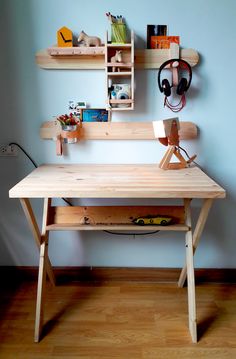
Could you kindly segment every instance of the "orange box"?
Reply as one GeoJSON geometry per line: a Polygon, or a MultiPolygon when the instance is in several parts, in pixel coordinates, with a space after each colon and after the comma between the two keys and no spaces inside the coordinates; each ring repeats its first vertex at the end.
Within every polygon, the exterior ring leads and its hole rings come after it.
{"type": "Polygon", "coordinates": [[[179,44],[180,42],[180,37],[178,36],[151,36],[151,49],[169,49],[170,47],[170,43],[175,43],[179,44]]]}

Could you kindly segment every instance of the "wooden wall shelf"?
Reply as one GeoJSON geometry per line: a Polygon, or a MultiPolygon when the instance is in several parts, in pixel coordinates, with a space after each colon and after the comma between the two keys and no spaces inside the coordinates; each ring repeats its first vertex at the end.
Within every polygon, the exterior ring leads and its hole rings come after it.
{"type": "MultiPolygon", "coordinates": [[[[48,69],[89,69],[104,70],[105,66],[105,59],[103,53],[84,54],[81,57],[81,54],[69,55],[53,56],[49,55],[48,50],[46,49],[40,51],[36,53],[36,62],[41,68],[48,69]]],[[[167,49],[160,50],[146,49],[135,49],[135,69],[158,69],[163,62],[171,58],[171,51],[167,49]]],[[[180,49],[180,58],[188,62],[191,66],[195,66],[199,60],[199,56],[197,52],[193,49],[180,49]]],[[[91,48],[94,52],[97,48],[91,48]]],[[[77,47],[71,49],[82,49],[77,47]]]]}
{"type": "MultiPolygon", "coordinates": [[[[154,133],[153,126],[152,122],[97,122],[89,123],[83,122],[80,131],[80,140],[156,140],[154,133]]],[[[40,137],[43,139],[57,139],[57,137],[61,132],[61,127],[58,121],[54,120],[43,123],[40,130],[40,137]]],[[[179,132],[180,140],[186,140],[195,139],[197,136],[197,128],[195,124],[191,122],[180,122],[180,128],[179,132]]]]}

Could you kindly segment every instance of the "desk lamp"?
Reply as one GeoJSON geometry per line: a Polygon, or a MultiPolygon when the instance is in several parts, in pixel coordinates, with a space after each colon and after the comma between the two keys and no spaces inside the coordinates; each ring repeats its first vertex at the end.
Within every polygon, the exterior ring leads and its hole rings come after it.
{"type": "Polygon", "coordinates": [[[190,163],[196,158],[196,154],[187,160],[187,162],[180,152],[179,141],[179,134],[178,132],[180,127],[178,118],[169,119],[160,121],[153,121],[154,134],[157,139],[164,145],[168,147],[162,159],[159,164],[159,168],[166,170],[169,169],[179,169],[189,167],[190,163]],[[178,159],[178,162],[170,162],[173,155],[178,159]]]}

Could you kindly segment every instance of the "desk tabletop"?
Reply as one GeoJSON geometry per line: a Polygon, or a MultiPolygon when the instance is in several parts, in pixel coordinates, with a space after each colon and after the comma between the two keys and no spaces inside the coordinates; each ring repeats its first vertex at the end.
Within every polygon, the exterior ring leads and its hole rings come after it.
{"type": "Polygon", "coordinates": [[[163,170],[159,168],[157,164],[124,164],[120,165],[116,164],[68,164],[64,165],[42,165],[33,171],[9,191],[9,197],[14,198],[55,198],[59,197],[74,198],[225,198],[225,190],[197,167],[175,170],[163,170]]]}

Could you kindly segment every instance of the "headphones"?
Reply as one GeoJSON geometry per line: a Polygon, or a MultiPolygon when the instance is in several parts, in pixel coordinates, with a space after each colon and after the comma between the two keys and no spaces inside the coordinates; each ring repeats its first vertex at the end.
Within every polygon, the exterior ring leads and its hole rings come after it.
{"type": "Polygon", "coordinates": [[[164,102],[164,106],[166,106],[174,112],[178,112],[185,106],[186,102],[185,93],[189,88],[191,83],[192,77],[192,70],[190,64],[184,60],[180,59],[170,59],[165,62],[160,66],[158,74],[158,85],[160,92],[164,93],[165,97],[164,102]],[[161,81],[161,74],[162,70],[166,68],[169,64],[172,71],[172,80],[173,82],[171,86],[167,78],[161,81]],[[180,102],[176,105],[171,104],[168,100],[168,97],[171,96],[171,88],[176,86],[176,94],[181,96],[180,102]],[[177,76],[178,79],[178,73],[180,69],[187,70],[188,74],[188,81],[186,77],[181,77],[177,84],[174,83],[174,78],[177,76]],[[173,67],[173,63],[178,63],[178,65],[173,67]],[[176,74],[173,73],[176,72],[176,74]]]}

